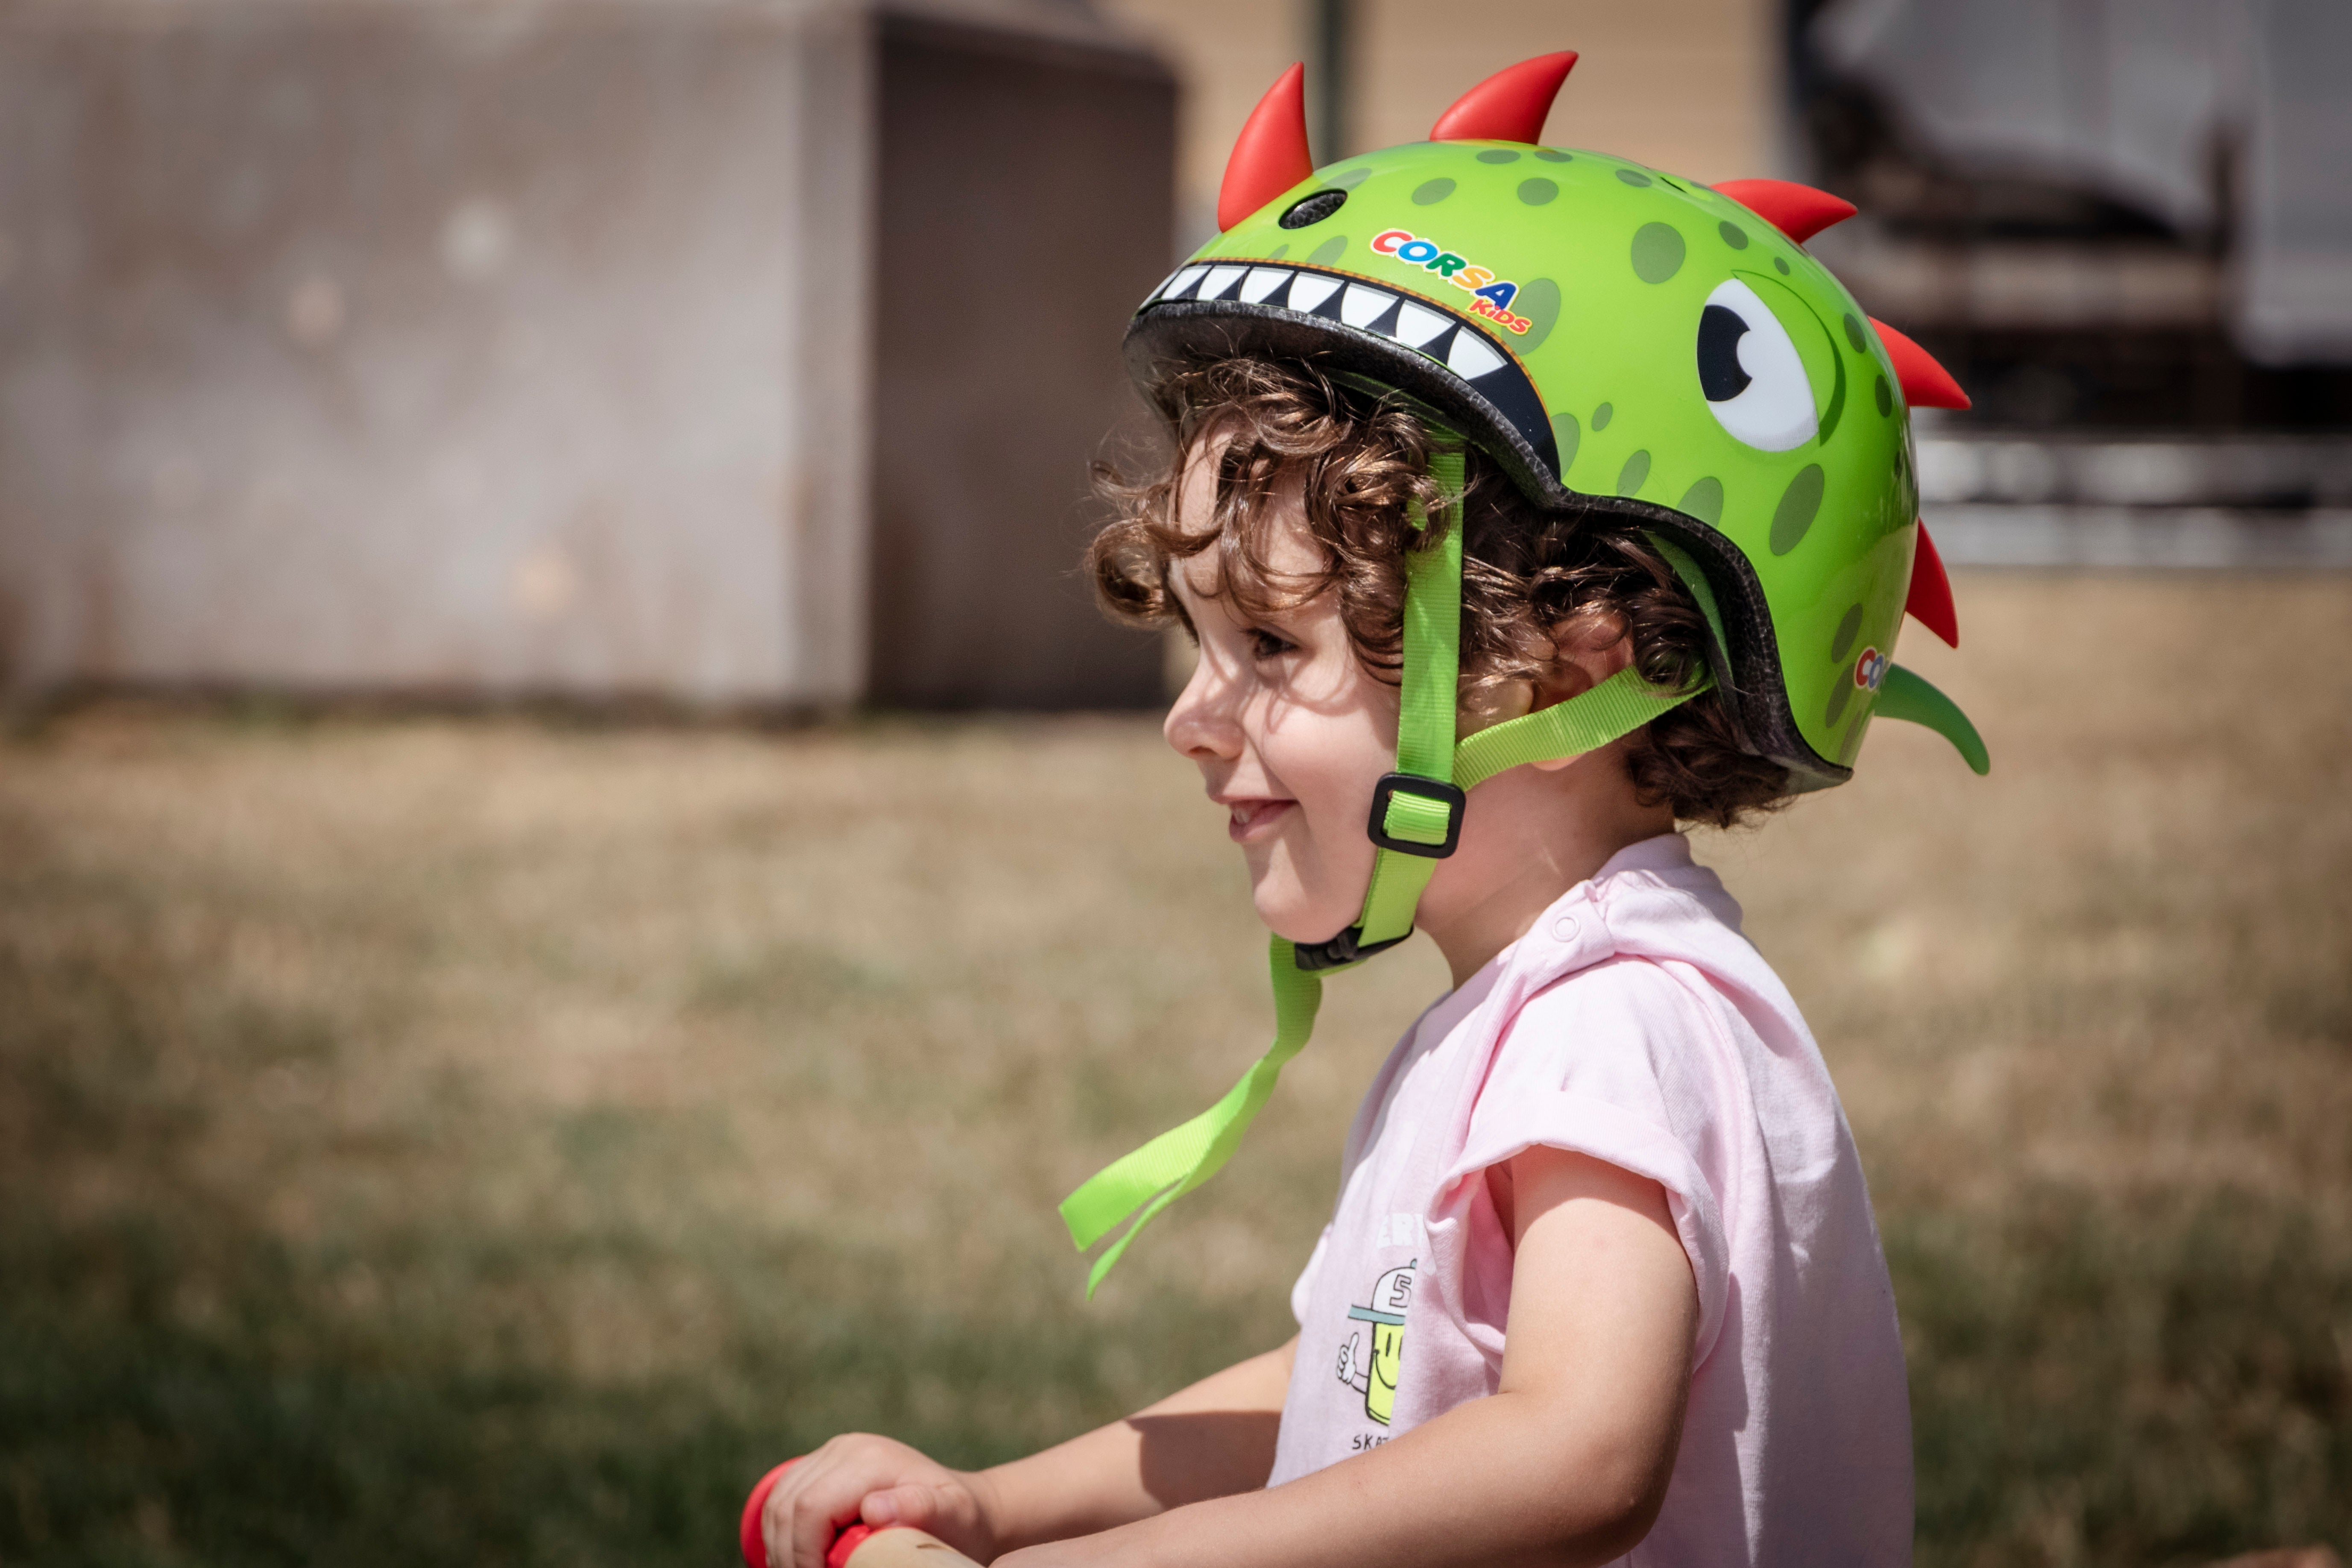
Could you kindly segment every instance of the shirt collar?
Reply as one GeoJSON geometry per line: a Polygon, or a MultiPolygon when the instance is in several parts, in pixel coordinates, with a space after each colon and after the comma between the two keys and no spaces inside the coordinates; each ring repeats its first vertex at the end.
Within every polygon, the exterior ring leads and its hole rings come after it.
{"type": "Polygon", "coordinates": [[[1620,872],[1662,872],[1690,868],[1695,864],[1686,837],[1677,832],[1668,832],[1629,845],[1618,851],[1591,879],[1596,883],[1620,872]]]}

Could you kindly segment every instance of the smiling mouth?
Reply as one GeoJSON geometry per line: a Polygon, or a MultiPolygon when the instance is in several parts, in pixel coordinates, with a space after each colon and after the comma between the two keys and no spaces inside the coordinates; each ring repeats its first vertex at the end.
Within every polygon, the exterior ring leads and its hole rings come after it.
{"type": "Polygon", "coordinates": [[[1296,803],[1289,800],[1256,798],[1226,802],[1230,814],[1229,837],[1236,843],[1247,842],[1270,831],[1274,826],[1296,803]]]}

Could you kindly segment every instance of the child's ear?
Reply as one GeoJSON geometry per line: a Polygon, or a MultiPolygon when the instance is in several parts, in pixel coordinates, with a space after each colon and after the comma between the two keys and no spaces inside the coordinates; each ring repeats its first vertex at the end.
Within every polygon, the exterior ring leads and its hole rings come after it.
{"type": "MultiPolygon", "coordinates": [[[[1529,710],[1569,700],[1592,689],[1630,664],[1633,648],[1622,617],[1610,611],[1576,616],[1553,627],[1554,662],[1536,687],[1529,710]]],[[[1531,763],[1538,771],[1553,772],[1568,766],[1575,758],[1559,758],[1531,763]]]]}
{"type": "Polygon", "coordinates": [[[1534,710],[1536,700],[1536,684],[1529,680],[1507,680],[1482,685],[1466,694],[1459,705],[1456,722],[1457,739],[1463,739],[1499,724],[1522,717],[1534,710]]]}
{"type": "Polygon", "coordinates": [[[1632,646],[1624,618],[1614,611],[1596,610],[1577,614],[1551,627],[1557,660],[1585,669],[1596,683],[1625,667],[1631,660],[1632,646]]]}

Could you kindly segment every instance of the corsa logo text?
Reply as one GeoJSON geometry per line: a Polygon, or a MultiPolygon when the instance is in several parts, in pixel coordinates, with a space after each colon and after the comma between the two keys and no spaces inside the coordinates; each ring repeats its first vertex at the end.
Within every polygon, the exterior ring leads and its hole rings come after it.
{"type": "Polygon", "coordinates": [[[1391,229],[1379,234],[1370,242],[1373,252],[1433,272],[1474,296],[1473,313],[1493,321],[1516,334],[1525,334],[1532,325],[1528,319],[1513,314],[1509,309],[1519,289],[1516,282],[1499,279],[1493,270],[1472,263],[1432,239],[1414,236],[1408,231],[1391,229]]]}

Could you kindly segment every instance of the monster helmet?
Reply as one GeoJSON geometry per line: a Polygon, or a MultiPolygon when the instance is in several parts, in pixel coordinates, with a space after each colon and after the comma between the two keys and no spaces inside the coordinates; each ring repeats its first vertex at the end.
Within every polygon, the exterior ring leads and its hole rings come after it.
{"type": "Polygon", "coordinates": [[[1714,633],[1709,673],[1682,691],[1651,687],[1630,668],[1569,700],[1456,741],[1462,530],[1443,526],[1407,558],[1397,768],[1374,788],[1368,832],[1379,848],[1360,919],[1328,941],[1271,942],[1276,1042],[1218,1104],[1115,1162],[1064,1200],[1062,1215],[1081,1250],[1122,1231],[1092,1265],[1090,1294],[1152,1216],[1218,1172],[1313,1026],[1322,978],[1406,939],[1435,860],[1453,853],[1476,784],[1518,763],[1587,753],[1715,685],[1732,701],[1750,749],[1784,765],[1800,789],[1843,782],[1874,714],[1926,723],[1948,737],[1979,773],[1989,766],[1981,741],[1955,704],[1890,658],[1906,610],[1957,647],[1950,589],[1917,513],[1908,408],[1968,405],[1952,379],[1900,333],[1870,321],[1801,242],[1855,209],[1833,196],[1777,181],[1739,181],[1713,190],[1604,154],[1537,145],[1549,104],[1576,58],[1565,52],[1524,62],[1481,83],[1439,119],[1428,141],[1312,167],[1298,66],[1280,79],[1246,121],[1222,184],[1216,237],[1139,307],[1125,338],[1129,370],[1155,399],[1171,366],[1240,353],[1318,361],[1344,379],[1407,396],[1446,435],[1430,458],[1438,515],[1458,517],[1464,438],[1486,452],[1540,508],[1611,510],[1638,523],[1689,589],[1714,633]]]}
{"type": "Polygon", "coordinates": [[[1304,124],[1302,68],[1293,66],[1245,122],[1223,181],[1218,235],[1154,291],[1133,317],[1125,342],[1129,369],[1150,395],[1169,365],[1206,353],[1307,357],[1404,393],[1495,458],[1528,499],[1548,509],[1600,507],[1626,515],[1696,563],[1721,616],[1721,677],[1753,750],[1787,767],[1801,790],[1845,781],[1874,714],[1926,723],[1948,737],[1979,773],[1988,766],[1982,742],[1954,703],[1890,658],[1906,610],[1951,645],[1958,639],[1948,584],[1917,512],[1907,414],[1911,406],[1967,407],[1966,395],[1921,348],[1866,315],[1801,242],[1856,210],[1837,197],[1784,182],[1746,179],[1712,189],[1606,154],[1537,145],[1548,109],[1577,56],[1559,52],[1511,67],[1472,89],[1437,121],[1429,139],[1312,167],[1304,124]]]}

